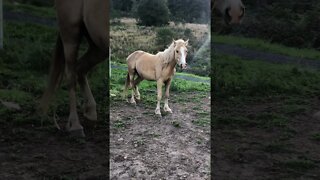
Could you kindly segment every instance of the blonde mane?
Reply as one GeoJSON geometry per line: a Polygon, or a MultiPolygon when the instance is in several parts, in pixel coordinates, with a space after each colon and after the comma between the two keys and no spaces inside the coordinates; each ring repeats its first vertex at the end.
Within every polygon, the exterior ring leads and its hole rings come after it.
{"type": "Polygon", "coordinates": [[[170,46],[168,48],[161,52],[159,52],[155,55],[164,63],[162,64],[167,64],[173,60],[174,60],[174,43],[172,42],[170,46]]]}

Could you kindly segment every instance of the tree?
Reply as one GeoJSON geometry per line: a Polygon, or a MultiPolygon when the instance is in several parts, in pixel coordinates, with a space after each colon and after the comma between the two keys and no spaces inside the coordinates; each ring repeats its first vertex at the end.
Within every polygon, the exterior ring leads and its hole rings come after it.
{"type": "Polygon", "coordinates": [[[141,0],[139,3],[137,10],[137,16],[139,24],[145,25],[148,26],[159,26],[168,24],[169,20],[169,9],[168,9],[166,0],[141,0]]]}
{"type": "Polygon", "coordinates": [[[173,21],[182,22],[202,23],[206,23],[210,21],[210,12],[211,14],[210,7],[210,0],[168,0],[168,7],[171,13],[171,18],[173,21]]]}

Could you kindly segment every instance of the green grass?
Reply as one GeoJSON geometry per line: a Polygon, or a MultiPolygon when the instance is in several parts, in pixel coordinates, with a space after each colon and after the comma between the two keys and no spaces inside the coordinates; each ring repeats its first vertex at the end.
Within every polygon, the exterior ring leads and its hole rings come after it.
{"type": "Polygon", "coordinates": [[[207,127],[211,126],[210,125],[210,121],[211,122],[209,114],[208,113],[206,117],[201,117],[197,119],[192,121],[192,123],[198,126],[207,127]]]}
{"type": "Polygon", "coordinates": [[[29,14],[35,16],[49,18],[55,18],[55,9],[52,7],[39,7],[27,4],[18,4],[20,3],[13,4],[11,1],[5,0],[3,5],[5,10],[13,12],[16,12],[29,14]]]}
{"type": "Polygon", "coordinates": [[[311,59],[320,60],[320,52],[316,50],[308,49],[299,49],[295,48],[287,47],[283,45],[267,42],[263,40],[252,38],[248,38],[233,36],[228,36],[218,35],[214,34],[212,40],[213,38],[213,42],[233,45],[237,45],[243,47],[255,50],[263,51],[268,52],[285,55],[294,57],[311,59]]]}
{"type": "Polygon", "coordinates": [[[320,75],[319,71],[295,66],[293,65],[281,65],[258,61],[259,60],[246,60],[234,56],[217,54],[213,58],[214,66],[215,90],[218,97],[226,97],[242,95],[249,96],[274,94],[288,94],[295,95],[293,94],[308,95],[317,95],[320,91],[320,75]]]}

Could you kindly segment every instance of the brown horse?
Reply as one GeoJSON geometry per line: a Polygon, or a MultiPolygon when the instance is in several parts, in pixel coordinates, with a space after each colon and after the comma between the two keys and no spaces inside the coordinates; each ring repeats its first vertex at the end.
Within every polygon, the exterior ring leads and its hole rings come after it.
{"type": "Polygon", "coordinates": [[[89,86],[87,78],[87,74],[90,69],[107,58],[109,54],[109,36],[108,32],[109,24],[109,0],[55,0],[59,30],[54,57],[51,67],[51,71],[48,86],[42,97],[40,104],[41,108],[46,112],[48,108],[49,101],[52,95],[59,85],[65,72],[69,94],[69,98],[70,112],[66,129],[75,136],[85,136],[82,125],[81,126],[77,112],[76,101],[76,86],[78,81],[86,101],[84,105],[84,116],[89,120],[97,121],[96,103],[89,86]],[[77,60],[78,49],[84,36],[87,39],[89,47],[85,54],[77,60]]]}
{"type": "Polygon", "coordinates": [[[162,85],[165,84],[165,90],[164,111],[167,112],[172,113],[172,111],[169,107],[168,102],[169,95],[169,91],[172,79],[176,70],[175,67],[177,63],[182,69],[186,69],[187,65],[186,61],[188,41],[180,39],[176,41],[174,39],[170,46],[162,52],[158,52],[156,55],[150,54],[146,52],[140,51],[136,51],[129,55],[127,59],[128,69],[127,79],[125,85],[125,96],[128,88],[132,88],[132,94],[130,102],[136,104],[135,98],[140,101],[140,94],[138,88],[138,84],[144,79],[153,81],[157,81],[157,106],[155,110],[155,114],[161,116],[160,107],[160,103],[162,96],[162,85]],[[136,79],[134,79],[134,75],[138,75],[136,79]]]}
{"type": "Polygon", "coordinates": [[[224,19],[227,24],[240,24],[242,19],[244,16],[245,12],[245,8],[241,0],[213,0],[213,10],[216,10],[224,19]]]}

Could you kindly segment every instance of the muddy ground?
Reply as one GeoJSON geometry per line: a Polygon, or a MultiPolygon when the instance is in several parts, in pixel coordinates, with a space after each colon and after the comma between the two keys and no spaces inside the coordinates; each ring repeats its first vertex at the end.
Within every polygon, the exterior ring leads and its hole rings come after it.
{"type": "Polygon", "coordinates": [[[229,100],[217,100],[213,106],[214,122],[216,119],[216,124],[213,129],[212,136],[213,150],[213,163],[212,176],[216,179],[244,179],[309,179],[320,179],[320,147],[319,136],[320,125],[319,120],[313,118],[313,114],[319,110],[320,104],[319,99],[315,98],[307,99],[299,104],[306,104],[308,108],[303,108],[299,110],[291,111],[287,114],[282,112],[283,105],[282,102],[291,97],[270,97],[258,100],[247,97],[247,100],[236,104],[229,100]],[[279,123],[283,117],[276,114],[278,113],[288,116],[283,124],[279,123]],[[269,125],[267,121],[271,121],[278,118],[279,122],[273,122],[269,125]],[[258,123],[257,119],[261,120],[258,123]],[[273,113],[274,117],[270,114],[273,113]]]}
{"type": "Polygon", "coordinates": [[[210,106],[210,100],[208,95],[199,100],[194,101],[193,97],[198,95],[194,93],[187,95],[176,93],[171,95],[171,104],[169,104],[173,111],[172,115],[164,113],[162,119],[153,115],[155,106],[144,104],[143,100],[137,103],[136,107],[133,105],[121,100],[112,101],[110,107],[110,178],[115,180],[118,179],[130,179],[134,178],[141,179],[210,179],[210,125],[202,126],[197,125],[193,122],[199,119],[199,112],[202,112],[206,118],[209,118],[210,106]],[[186,97],[186,102],[173,102],[180,96],[186,97]]]}
{"type": "MultiPolygon", "coordinates": [[[[93,124],[87,124],[85,131],[87,137],[84,139],[76,139],[71,137],[66,133],[58,130],[52,126],[46,126],[42,127],[29,124],[16,126],[8,122],[0,121],[0,179],[81,179],[106,179],[108,175],[107,140],[106,126],[104,122],[100,122],[93,127],[93,124]]],[[[60,120],[59,123],[62,127],[64,124],[63,120],[60,120]]]]}

